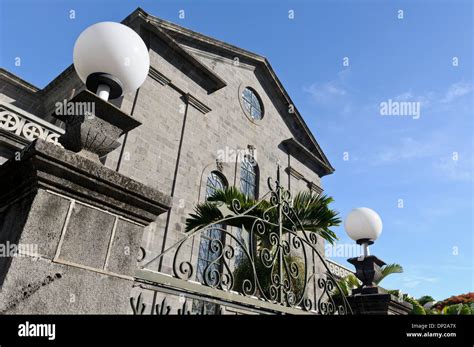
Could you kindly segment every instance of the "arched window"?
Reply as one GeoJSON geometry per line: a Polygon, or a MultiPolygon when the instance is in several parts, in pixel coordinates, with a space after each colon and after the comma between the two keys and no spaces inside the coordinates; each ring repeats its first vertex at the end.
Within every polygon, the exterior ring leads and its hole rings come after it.
{"type": "MultiPolygon", "coordinates": [[[[226,227],[224,225],[216,224],[201,233],[196,274],[196,280],[201,283],[206,283],[210,285],[217,285],[212,280],[216,281],[216,278],[212,276],[215,271],[221,272],[222,268],[222,265],[220,261],[216,261],[220,254],[215,247],[213,247],[212,242],[220,242],[224,243],[224,236],[221,230],[226,227]]],[[[206,187],[206,200],[213,195],[216,190],[227,188],[227,182],[224,176],[214,170],[207,178],[206,187]]],[[[193,301],[193,311],[199,312],[203,309],[203,305],[205,305],[204,309],[207,314],[216,314],[218,307],[216,304],[195,300],[193,301]]]]}
{"type": "Polygon", "coordinates": [[[258,178],[257,165],[253,157],[245,156],[241,162],[240,183],[240,188],[241,192],[248,196],[249,198],[253,199],[257,199],[258,178]]]}
{"type": "MultiPolygon", "coordinates": [[[[241,192],[251,199],[257,200],[258,194],[258,167],[255,159],[251,156],[246,155],[243,159],[241,163],[240,170],[240,188],[241,192]]],[[[242,229],[238,228],[237,237],[241,243],[245,244],[249,241],[249,237],[248,230],[244,233],[242,229]]],[[[236,249],[236,263],[240,264],[243,259],[244,255],[243,250],[238,247],[236,249]]]]}
{"type": "Polygon", "coordinates": [[[206,200],[211,196],[213,195],[215,191],[221,189],[221,190],[227,187],[227,183],[224,177],[219,173],[215,171],[213,171],[208,177],[206,185],[206,200]]]}

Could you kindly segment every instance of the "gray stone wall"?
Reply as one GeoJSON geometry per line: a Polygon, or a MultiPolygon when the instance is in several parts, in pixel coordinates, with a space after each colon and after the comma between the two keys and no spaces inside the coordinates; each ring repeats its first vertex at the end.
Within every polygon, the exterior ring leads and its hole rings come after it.
{"type": "Polygon", "coordinates": [[[132,285],[138,251],[136,247],[142,232],[140,226],[101,210],[40,189],[36,195],[7,206],[0,211],[3,217],[0,226],[1,243],[21,245],[23,251],[16,257],[1,257],[0,262],[1,285],[0,298],[0,313],[49,313],[126,313],[129,308],[127,298],[132,285]]]}
{"type": "MultiPolygon", "coordinates": [[[[160,75],[151,74],[137,93],[127,95],[113,102],[144,124],[132,131],[122,140],[123,145],[107,156],[105,165],[127,176],[172,196],[172,207],[169,213],[160,216],[145,229],[142,241],[145,257],[140,264],[145,264],[184,236],[184,221],[196,204],[204,200],[204,191],[207,177],[213,170],[217,170],[216,160],[220,151],[245,150],[251,144],[255,149],[259,173],[259,197],[267,191],[266,180],[270,176],[276,179],[276,169],[278,161],[284,170],[289,165],[303,176],[305,180],[290,175],[282,170],[282,184],[290,186],[293,193],[308,189],[307,180],[321,186],[321,178],[305,164],[285,153],[279,143],[301,133],[294,117],[266,79],[260,67],[244,62],[235,65],[234,57],[223,57],[198,47],[186,47],[195,57],[226,82],[227,86],[212,93],[208,92],[206,78],[193,72],[193,67],[181,56],[175,54],[161,39],[150,34],[150,49],[151,67],[160,75]],[[259,94],[265,109],[264,119],[255,122],[247,118],[240,101],[242,89],[249,85],[259,94]],[[198,102],[193,102],[189,102],[189,95],[198,102]]],[[[70,98],[72,91],[84,88],[73,69],[69,68],[46,88],[40,106],[27,106],[31,112],[46,119],[52,111],[55,102],[70,98]]],[[[240,173],[240,163],[230,161],[223,163],[222,173],[230,184],[239,187],[240,173]]],[[[162,260],[151,263],[148,268],[170,273],[172,257],[166,256],[162,260]]],[[[199,241],[197,236],[187,249],[190,261],[196,264],[199,241]]],[[[8,96],[0,86],[0,100],[26,100],[23,95],[13,96],[10,86],[8,96]]],[[[324,272],[321,262],[315,260],[314,266],[317,272],[324,272]]],[[[321,239],[318,245],[320,252],[324,253],[324,245],[321,239]]]]}
{"type": "MultiPolygon", "coordinates": [[[[216,160],[220,151],[246,149],[248,145],[255,146],[259,172],[259,193],[261,197],[267,190],[266,179],[270,176],[276,179],[276,168],[278,160],[284,169],[288,163],[309,180],[321,184],[318,176],[295,158],[291,158],[279,148],[281,141],[294,136],[287,125],[293,118],[260,82],[261,77],[255,67],[244,64],[236,66],[231,59],[214,59],[197,55],[200,60],[226,81],[227,86],[209,95],[193,80],[174,67],[185,62],[169,62],[152,49],[151,54],[152,67],[170,80],[171,84],[163,85],[149,77],[138,93],[133,116],[144,124],[128,135],[120,167],[120,172],[151,186],[160,186],[164,192],[173,196],[173,207],[169,216],[160,216],[156,224],[149,227],[144,235],[143,246],[146,252],[144,264],[162,251],[164,234],[167,227],[166,243],[167,247],[183,237],[184,221],[196,204],[204,199],[203,191],[209,172],[217,169],[216,160]],[[245,114],[240,103],[241,86],[250,86],[258,92],[265,108],[264,118],[258,122],[252,122],[245,114]],[[205,115],[190,104],[187,109],[182,93],[191,93],[212,110],[205,115]],[[175,188],[172,192],[175,170],[176,174],[175,188]],[[173,86],[178,86],[183,91],[179,93],[173,86]],[[179,162],[177,158],[182,138],[179,162]]],[[[239,187],[240,173],[240,163],[228,162],[223,165],[223,173],[230,185],[239,187]]],[[[308,189],[306,182],[282,172],[284,185],[290,181],[292,193],[308,189]]],[[[117,150],[107,158],[106,166],[116,166],[121,148],[117,150]]],[[[126,95],[123,102],[123,108],[133,103],[135,95],[126,95]]],[[[171,259],[165,258],[162,271],[169,272],[171,259]]],[[[158,38],[153,38],[151,47],[162,48],[158,38]]],[[[153,262],[149,267],[156,270],[159,264],[153,262]]],[[[320,242],[320,251],[323,251],[323,242],[320,242]]],[[[197,243],[193,247],[196,253],[197,243]]]]}

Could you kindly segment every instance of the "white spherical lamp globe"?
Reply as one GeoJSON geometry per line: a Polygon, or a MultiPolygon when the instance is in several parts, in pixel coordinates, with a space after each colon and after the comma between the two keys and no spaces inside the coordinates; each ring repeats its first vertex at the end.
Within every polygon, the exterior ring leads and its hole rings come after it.
{"type": "Polygon", "coordinates": [[[356,241],[365,240],[374,241],[378,238],[381,233],[382,229],[382,221],[380,217],[376,212],[368,208],[362,207],[360,208],[356,208],[351,211],[346,218],[344,226],[347,233],[350,238],[356,241]]]}
{"type": "MultiPolygon", "coordinates": [[[[73,59],[75,68],[81,80],[89,87],[92,74],[110,76],[114,82],[109,83],[111,90],[111,98],[119,96],[123,93],[133,92],[141,86],[145,80],[148,74],[150,64],[150,60],[148,50],[145,44],[139,35],[132,29],[122,24],[113,22],[100,22],[89,27],[82,32],[75,43],[73,54],[73,59]],[[117,89],[119,89],[120,95],[117,96],[117,89]],[[119,86],[111,86],[116,82],[119,86]]],[[[103,79],[98,79],[101,81],[95,83],[95,86],[103,82],[103,79]]]]}

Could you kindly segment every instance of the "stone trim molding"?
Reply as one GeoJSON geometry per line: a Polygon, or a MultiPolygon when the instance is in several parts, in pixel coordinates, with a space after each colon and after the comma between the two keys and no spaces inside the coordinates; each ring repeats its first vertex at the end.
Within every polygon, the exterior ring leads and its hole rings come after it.
{"type": "Polygon", "coordinates": [[[149,72],[149,76],[154,80],[163,85],[167,85],[171,83],[171,80],[165,76],[156,69],[154,67],[150,66],[149,72]]]}
{"type": "Polygon", "coordinates": [[[0,79],[2,79],[6,80],[31,93],[34,94],[40,91],[40,89],[32,84],[15,75],[8,71],[3,68],[0,68],[0,79]]]}
{"type": "MultiPolygon", "coordinates": [[[[328,167],[334,171],[329,161],[316,140],[290,97],[284,88],[266,57],[251,52],[227,43],[196,32],[165,20],[160,19],[147,13],[142,8],[137,8],[134,12],[129,15],[123,22],[127,24],[138,18],[155,28],[154,32],[162,35],[163,33],[172,38],[172,47],[180,51],[182,50],[192,57],[191,61],[197,60],[187,50],[183,48],[182,39],[192,39],[197,42],[198,41],[221,52],[236,57],[248,59],[250,64],[254,63],[257,68],[262,68],[262,72],[267,76],[277,91],[285,108],[292,106],[294,110],[293,114],[309,141],[308,146],[309,151],[320,155],[323,161],[328,167]]],[[[217,83],[225,83],[224,81],[217,81],[217,83]]],[[[203,64],[199,62],[201,69],[203,64]]],[[[206,67],[206,69],[212,73],[212,71],[206,67]]]]}
{"type": "Polygon", "coordinates": [[[314,192],[319,196],[323,191],[323,189],[313,182],[311,181],[306,183],[308,184],[307,185],[310,190],[314,192]]]}
{"type": "Polygon", "coordinates": [[[306,163],[309,168],[315,172],[321,177],[330,174],[334,173],[334,168],[322,157],[317,155],[302,144],[295,138],[289,138],[282,141],[281,145],[286,152],[286,153],[291,155],[300,161],[306,163]]]}
{"type": "Polygon", "coordinates": [[[171,206],[171,197],[95,162],[53,144],[40,139],[36,139],[22,151],[20,161],[10,160],[1,166],[0,175],[0,181],[6,184],[0,186],[0,202],[3,206],[11,204],[26,195],[34,193],[39,189],[48,190],[100,208],[113,214],[125,217],[143,226],[155,221],[157,216],[168,211],[171,206]]]}
{"type": "Polygon", "coordinates": [[[298,180],[304,179],[304,176],[292,167],[291,166],[287,166],[289,167],[285,168],[285,172],[298,180]]]}
{"type": "Polygon", "coordinates": [[[186,93],[185,96],[187,102],[194,107],[199,111],[204,114],[206,114],[212,110],[206,105],[200,101],[190,93],[186,93]]]}
{"type": "Polygon", "coordinates": [[[196,97],[188,92],[186,92],[178,86],[173,83],[171,79],[170,79],[163,74],[154,67],[150,66],[149,75],[152,79],[164,86],[169,86],[184,96],[186,102],[194,107],[199,111],[204,114],[209,113],[212,109],[205,104],[196,97]]]}
{"type": "Polygon", "coordinates": [[[244,63],[239,60],[238,64],[237,65],[234,59],[236,58],[238,59],[237,55],[232,59],[224,57],[197,49],[192,47],[186,46],[183,44],[183,48],[187,51],[188,51],[192,54],[216,61],[217,61],[230,65],[236,66],[251,71],[255,71],[256,67],[255,66],[244,63]]]}
{"type": "Polygon", "coordinates": [[[307,185],[309,189],[319,195],[323,192],[323,189],[318,185],[312,181],[310,181],[302,174],[292,167],[288,166],[289,167],[285,168],[285,172],[298,180],[303,180],[307,185]]]}

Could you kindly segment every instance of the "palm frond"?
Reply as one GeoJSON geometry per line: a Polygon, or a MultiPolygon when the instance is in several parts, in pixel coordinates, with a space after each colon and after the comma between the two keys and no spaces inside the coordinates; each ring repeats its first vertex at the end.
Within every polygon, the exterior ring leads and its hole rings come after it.
{"type": "Polygon", "coordinates": [[[317,196],[308,192],[301,192],[295,195],[293,202],[293,209],[302,225],[303,229],[309,232],[314,232],[330,243],[333,244],[338,239],[335,233],[329,228],[340,225],[341,221],[338,217],[338,212],[330,209],[329,204],[333,202],[332,198],[325,195],[321,196],[317,196]]]}
{"type": "Polygon", "coordinates": [[[185,232],[188,232],[196,228],[201,228],[205,226],[218,221],[224,217],[219,209],[217,204],[213,203],[206,203],[208,202],[197,205],[195,208],[195,212],[190,214],[186,221],[185,232]]]}
{"type": "Polygon", "coordinates": [[[343,277],[338,280],[337,279],[338,286],[339,284],[340,291],[336,285],[335,291],[334,295],[340,296],[342,291],[343,296],[347,296],[351,295],[351,290],[357,288],[361,286],[361,282],[352,274],[343,277]]]}
{"type": "MultiPolygon", "coordinates": [[[[233,212],[233,204],[236,200],[241,208],[242,212],[246,211],[246,215],[238,218],[233,218],[225,223],[230,226],[243,227],[250,230],[254,222],[254,217],[262,218],[265,211],[271,222],[276,223],[277,217],[277,209],[271,209],[269,201],[258,201],[251,199],[234,187],[230,187],[221,190],[217,190],[209,197],[205,203],[197,205],[194,213],[187,218],[185,232],[214,223],[225,217],[222,212],[224,210],[223,206],[227,207],[227,211],[233,212]]],[[[297,217],[296,219],[287,217],[282,221],[285,232],[293,229],[295,222],[298,229],[303,229],[317,234],[328,242],[333,243],[338,239],[337,236],[330,228],[338,225],[342,222],[338,217],[338,212],[330,209],[328,205],[333,202],[333,198],[326,196],[317,196],[308,192],[299,192],[293,200],[293,210],[297,217]],[[298,219],[301,223],[296,223],[298,219]]],[[[273,227],[268,226],[266,235],[262,235],[259,241],[266,243],[265,240],[269,233],[273,231],[273,227]]]]}
{"type": "Polygon", "coordinates": [[[378,280],[374,281],[375,284],[379,284],[384,278],[391,274],[396,273],[403,273],[403,268],[401,265],[397,264],[393,263],[395,264],[390,264],[382,266],[381,271],[382,275],[381,276],[378,280]]]}

